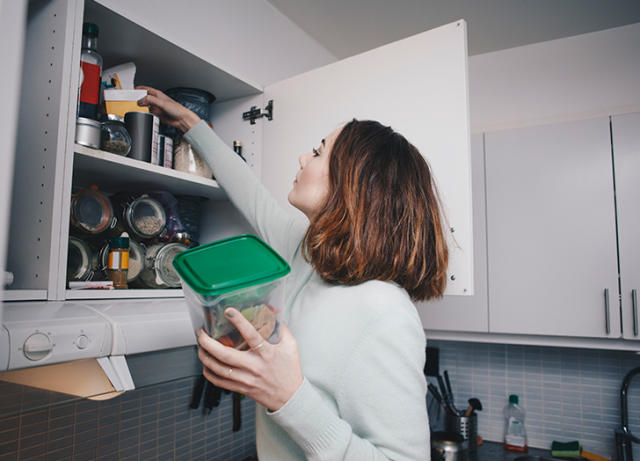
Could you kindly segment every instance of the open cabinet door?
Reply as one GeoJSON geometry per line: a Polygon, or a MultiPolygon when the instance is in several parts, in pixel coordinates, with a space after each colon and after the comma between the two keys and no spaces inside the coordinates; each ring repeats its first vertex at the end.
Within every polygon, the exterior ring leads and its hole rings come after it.
{"type": "Polygon", "coordinates": [[[401,133],[422,152],[431,166],[444,204],[450,248],[449,279],[446,294],[473,294],[472,228],[468,88],[466,22],[461,20],[328,65],[274,84],[265,88],[265,101],[274,100],[273,121],[264,121],[263,135],[262,180],[279,201],[287,206],[287,196],[298,168],[298,157],[312,149],[332,130],[353,118],[377,120],[401,133]]]}

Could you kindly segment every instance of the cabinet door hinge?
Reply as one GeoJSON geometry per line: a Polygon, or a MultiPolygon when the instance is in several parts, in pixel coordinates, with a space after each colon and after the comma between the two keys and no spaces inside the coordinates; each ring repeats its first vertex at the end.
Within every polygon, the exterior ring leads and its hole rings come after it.
{"type": "Polygon", "coordinates": [[[270,121],[273,119],[273,100],[269,100],[267,105],[264,109],[264,113],[260,109],[255,106],[252,106],[249,111],[243,113],[243,120],[249,120],[251,125],[255,124],[255,120],[258,118],[265,117],[270,121]]]}

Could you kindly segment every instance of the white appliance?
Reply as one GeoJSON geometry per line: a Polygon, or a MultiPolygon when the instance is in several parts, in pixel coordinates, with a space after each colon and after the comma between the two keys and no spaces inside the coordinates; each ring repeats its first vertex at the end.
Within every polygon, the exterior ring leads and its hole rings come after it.
{"type": "MultiPolygon", "coordinates": [[[[8,373],[0,373],[0,379],[52,390],[59,390],[65,386],[57,384],[61,375],[77,373],[103,373],[115,391],[133,390],[137,385],[132,376],[139,376],[142,381],[148,380],[147,373],[132,373],[129,357],[154,351],[154,362],[169,362],[167,357],[184,361],[183,355],[194,356],[193,350],[176,356],[176,352],[186,347],[192,349],[196,341],[184,300],[180,299],[158,300],[139,299],[131,300],[4,303],[3,323],[0,332],[0,371],[13,370],[8,373]],[[87,365],[86,359],[96,359],[99,366],[87,365]],[[45,366],[71,362],[63,368],[59,366],[45,366]]],[[[77,392],[85,396],[105,393],[103,380],[97,379],[94,384],[77,392]]],[[[175,369],[171,378],[191,375],[191,367],[176,374],[175,369]]],[[[144,366],[144,361],[136,360],[132,362],[144,366]]]]}

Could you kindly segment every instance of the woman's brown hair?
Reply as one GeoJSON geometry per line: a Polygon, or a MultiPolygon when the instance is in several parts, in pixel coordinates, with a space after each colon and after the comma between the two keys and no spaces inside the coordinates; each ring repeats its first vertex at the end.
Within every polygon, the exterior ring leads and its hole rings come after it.
{"type": "Polygon", "coordinates": [[[438,194],[428,164],[418,150],[401,135],[375,121],[359,121],[355,119],[345,125],[336,139],[331,154],[329,166],[329,191],[327,199],[317,214],[312,218],[303,242],[304,255],[324,280],[331,283],[354,285],[370,280],[394,281],[407,290],[413,300],[423,300],[441,297],[445,289],[448,249],[443,233],[438,194]]]}

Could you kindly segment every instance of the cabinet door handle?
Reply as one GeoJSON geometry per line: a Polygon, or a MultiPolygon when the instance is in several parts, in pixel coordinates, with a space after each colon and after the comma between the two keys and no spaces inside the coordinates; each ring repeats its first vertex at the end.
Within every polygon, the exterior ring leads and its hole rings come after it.
{"type": "Polygon", "coordinates": [[[633,332],[634,336],[638,336],[638,307],[637,290],[633,288],[632,293],[632,305],[633,327],[633,332]]]}
{"type": "Polygon", "coordinates": [[[610,316],[609,295],[609,289],[605,287],[604,291],[605,311],[605,322],[606,334],[609,335],[610,333],[610,316]]]}

